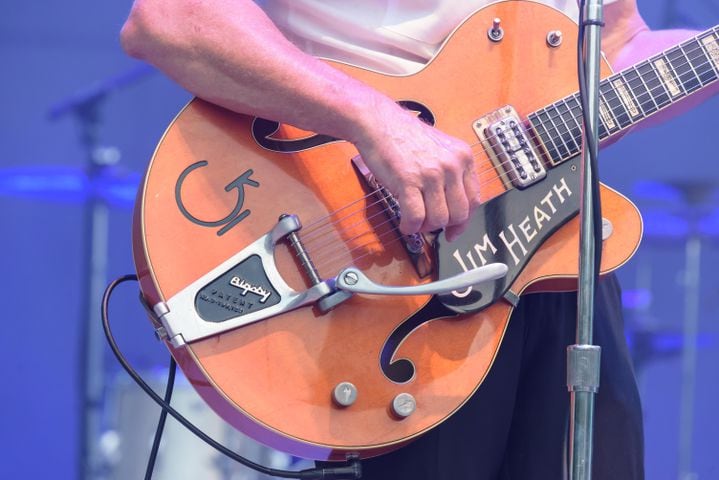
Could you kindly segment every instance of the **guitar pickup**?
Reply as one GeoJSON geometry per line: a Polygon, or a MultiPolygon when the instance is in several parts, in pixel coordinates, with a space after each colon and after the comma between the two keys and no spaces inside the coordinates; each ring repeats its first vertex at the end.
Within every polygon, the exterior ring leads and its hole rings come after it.
{"type": "Polygon", "coordinates": [[[513,107],[506,106],[477,120],[473,124],[474,130],[496,167],[500,168],[506,175],[511,185],[518,188],[524,188],[546,177],[546,171],[524,125],[513,107]]]}

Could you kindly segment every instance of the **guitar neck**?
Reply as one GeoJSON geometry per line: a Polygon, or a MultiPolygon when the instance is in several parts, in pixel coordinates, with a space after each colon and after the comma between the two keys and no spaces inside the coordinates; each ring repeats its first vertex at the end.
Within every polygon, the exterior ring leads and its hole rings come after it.
{"type": "MultiPolygon", "coordinates": [[[[719,25],[682,43],[607,78],[599,84],[599,138],[603,141],[715,82],[719,77],[719,25]]],[[[551,164],[556,165],[573,157],[580,152],[582,141],[582,110],[578,92],[528,115],[529,121],[537,137],[545,146],[551,164]]]]}

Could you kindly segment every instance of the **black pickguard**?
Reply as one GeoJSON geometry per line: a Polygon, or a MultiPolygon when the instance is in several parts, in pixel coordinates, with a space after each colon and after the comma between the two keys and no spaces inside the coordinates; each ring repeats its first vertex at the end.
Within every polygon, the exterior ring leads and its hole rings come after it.
{"type": "Polygon", "coordinates": [[[456,257],[460,256],[468,269],[473,268],[470,256],[477,266],[482,265],[476,245],[482,246],[486,238],[498,249],[493,253],[489,247],[482,252],[486,263],[501,262],[507,264],[509,271],[505,278],[474,286],[466,296],[462,297],[452,294],[438,295],[438,299],[449,309],[458,313],[476,312],[490,305],[505,294],[540,245],[558,229],[579,212],[579,155],[549,170],[543,180],[524,189],[512,189],[480,206],[475,212],[470,225],[462,235],[452,243],[448,243],[443,233],[438,236],[436,242],[436,254],[438,258],[438,275],[441,280],[465,271],[456,257]],[[503,231],[508,243],[514,238],[509,229],[511,225],[527,253],[515,244],[513,248],[516,259],[499,236],[503,231]],[[529,241],[520,227],[523,221],[525,226],[529,226],[528,234],[536,233],[529,241]],[[535,220],[536,215],[543,220],[539,229],[535,220]],[[561,195],[554,189],[558,184],[561,195]],[[548,220],[543,215],[551,216],[548,220]]]}
{"type": "Polygon", "coordinates": [[[548,171],[545,179],[525,189],[512,189],[480,206],[475,213],[470,225],[464,233],[452,243],[447,242],[444,234],[438,235],[435,246],[438,259],[438,275],[441,280],[465,271],[455,257],[458,251],[468,269],[474,267],[466,253],[471,254],[477,266],[483,264],[474,246],[487,237],[497,249],[495,253],[489,249],[484,252],[485,263],[501,262],[507,264],[510,270],[504,278],[495,281],[473,286],[467,295],[461,298],[451,294],[436,295],[421,309],[401,323],[386,339],[380,354],[380,366],[387,378],[396,383],[406,383],[415,376],[415,367],[409,359],[394,358],[398,348],[413,331],[429,321],[459,314],[476,312],[485,308],[504,295],[540,245],[563,225],[579,212],[579,157],[575,157],[548,171]],[[511,244],[509,225],[513,228],[524,249],[514,246],[516,259],[501,239],[500,232],[511,244]],[[519,227],[526,220],[527,234],[519,227]],[[536,214],[541,221],[541,228],[537,227],[536,214]]]}

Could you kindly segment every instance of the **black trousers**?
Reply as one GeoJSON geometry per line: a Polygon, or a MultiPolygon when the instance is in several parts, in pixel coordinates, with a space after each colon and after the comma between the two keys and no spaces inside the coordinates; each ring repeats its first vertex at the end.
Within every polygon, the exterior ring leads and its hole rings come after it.
{"type": "MultiPolygon", "coordinates": [[[[456,413],[442,424],[403,448],[385,455],[363,461],[363,480],[413,480],[560,480],[564,478],[569,410],[569,397],[566,385],[566,346],[575,343],[576,293],[550,293],[524,296],[512,317],[495,364],[476,394],[456,413]]],[[[594,342],[602,347],[600,388],[595,400],[595,418],[593,480],[631,480],[643,478],[643,446],[642,415],[637,387],[624,335],[620,293],[617,279],[611,276],[599,283],[596,303],[594,342]]]]}

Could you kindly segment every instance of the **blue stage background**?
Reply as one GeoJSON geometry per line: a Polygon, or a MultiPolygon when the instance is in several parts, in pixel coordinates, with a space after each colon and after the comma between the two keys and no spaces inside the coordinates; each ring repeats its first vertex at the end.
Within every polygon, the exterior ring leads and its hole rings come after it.
{"type": "MultiPolygon", "coordinates": [[[[108,279],[132,272],[130,233],[133,188],[164,129],[190,96],[163,76],[126,57],[119,47],[118,34],[131,2],[77,2],[7,2],[0,20],[0,103],[7,111],[0,124],[0,244],[3,330],[0,336],[0,478],[78,478],[80,399],[81,344],[87,277],[85,265],[88,241],[84,225],[87,185],[82,183],[87,154],[80,143],[78,117],[71,112],[51,121],[50,109],[73,95],[87,93],[113,79],[118,85],[100,101],[98,131],[102,145],[113,148],[107,155],[121,155],[116,169],[123,180],[109,207],[108,279]],[[129,74],[135,80],[122,84],[129,74]]],[[[716,449],[719,350],[719,158],[716,147],[718,98],[664,125],[635,133],[602,153],[602,180],[635,200],[648,217],[648,235],[635,258],[619,272],[627,294],[627,331],[635,346],[647,345],[641,339],[652,338],[653,351],[637,348],[640,362],[637,366],[645,417],[647,479],[677,479],[680,394],[682,380],[680,354],[684,303],[683,279],[685,235],[673,235],[686,226],[692,212],[706,219],[704,228],[699,297],[700,334],[694,407],[692,471],[701,479],[719,478],[719,459],[716,449]],[[656,189],[636,186],[642,180],[694,182],[709,185],[711,193],[703,203],[705,210],[690,209],[656,189]],[[657,215],[670,215],[678,227],[663,233],[657,215]]],[[[121,344],[134,365],[145,372],[159,372],[168,363],[165,348],[155,341],[133,287],[124,287],[113,302],[112,318],[121,344]]],[[[653,28],[680,25],[703,29],[719,22],[719,0],[639,0],[640,9],[653,28]]],[[[118,366],[106,348],[101,366],[108,391],[102,410],[105,421],[115,417],[117,389],[127,389],[118,366]]],[[[206,447],[190,437],[191,447],[202,453],[206,447]]],[[[144,464],[144,455],[124,460],[144,464]]]]}

